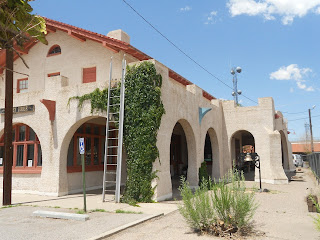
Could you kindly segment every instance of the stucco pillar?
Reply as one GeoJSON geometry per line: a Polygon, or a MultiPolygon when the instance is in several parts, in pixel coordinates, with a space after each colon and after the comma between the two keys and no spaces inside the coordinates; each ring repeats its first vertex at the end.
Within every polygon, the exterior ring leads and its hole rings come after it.
{"type": "MultiPolygon", "coordinates": [[[[288,180],[283,169],[282,164],[281,140],[281,136],[278,131],[274,131],[264,135],[265,137],[259,135],[256,139],[256,150],[260,157],[261,170],[261,174],[262,182],[270,183],[275,184],[284,184],[288,183],[288,180]]],[[[255,171],[255,181],[259,181],[258,171],[255,171]]]]}
{"type": "Polygon", "coordinates": [[[42,174],[41,179],[42,179],[41,184],[39,187],[40,192],[46,195],[60,196],[59,192],[60,190],[59,184],[61,180],[59,174],[61,168],[60,163],[60,149],[57,143],[57,132],[56,121],[52,121],[46,125],[50,125],[45,130],[45,132],[42,132],[41,136],[46,136],[43,139],[43,143],[41,142],[43,158],[42,174]]]}

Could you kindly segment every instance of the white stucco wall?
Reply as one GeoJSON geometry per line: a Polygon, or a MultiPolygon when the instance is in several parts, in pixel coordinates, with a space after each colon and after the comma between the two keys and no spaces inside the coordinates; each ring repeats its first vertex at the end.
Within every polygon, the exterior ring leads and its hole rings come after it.
{"type": "MultiPolygon", "coordinates": [[[[104,47],[100,44],[89,40],[82,42],[69,36],[65,32],[58,31],[47,35],[49,46],[38,43],[23,57],[31,69],[26,68],[20,59],[16,60],[14,65],[15,71],[29,74],[29,91],[25,93],[14,93],[14,106],[35,105],[35,112],[14,114],[13,122],[26,124],[35,130],[41,143],[43,163],[41,174],[13,174],[13,190],[50,195],[61,195],[82,190],[81,173],[67,173],[67,152],[70,141],[75,131],[84,123],[100,117],[106,118],[106,113],[91,113],[90,102],[85,102],[80,112],[77,107],[78,101],[72,101],[67,105],[69,97],[78,96],[91,92],[97,87],[102,88],[106,87],[109,76],[110,57],[113,56],[113,79],[120,79],[121,73],[121,62],[124,52],[114,53],[104,47]],[[82,84],[82,67],[97,67],[97,82],[82,84]],[[48,99],[56,102],[56,119],[51,123],[47,108],[41,103],[39,99],[48,99]],[[62,54],[54,56],[47,57],[48,50],[55,44],[61,45],[62,54]],[[61,76],[47,78],[47,73],[60,72],[61,76]]],[[[162,75],[163,83],[161,91],[163,104],[166,112],[162,119],[158,135],[157,145],[160,155],[160,163],[157,159],[154,164],[154,169],[159,171],[153,184],[157,186],[154,198],[158,201],[172,197],[172,188],[170,168],[170,144],[172,132],[177,122],[181,124],[186,136],[188,152],[188,180],[193,188],[198,186],[198,170],[204,158],[204,145],[207,132],[210,136],[213,151],[212,178],[218,178],[224,175],[231,167],[232,159],[231,148],[231,139],[234,133],[240,130],[249,131],[255,137],[256,149],[261,158],[262,181],[273,183],[286,183],[287,179],[281,163],[281,130],[287,140],[286,124],[275,118],[275,111],[272,98],[260,98],[258,106],[250,107],[235,107],[233,101],[209,100],[203,97],[202,89],[195,85],[189,85],[185,86],[169,77],[169,69],[155,60],[148,60],[155,64],[158,73],[162,75]],[[199,124],[199,107],[212,108],[202,120],[199,124]]],[[[86,182],[88,189],[100,188],[102,184],[102,171],[97,171],[87,172],[86,182]]],[[[0,84],[0,108],[4,107],[4,80],[0,84]]],[[[141,63],[129,55],[125,55],[129,65],[141,63]]],[[[16,92],[17,80],[26,77],[14,73],[14,92],[16,92]]],[[[125,155],[124,153],[122,183],[125,183],[125,155]]],[[[0,132],[4,127],[4,115],[0,117],[0,132]]],[[[293,168],[289,161],[289,171],[293,168]]],[[[291,148],[288,140],[288,153],[291,148]]]]}
{"type": "MultiPolygon", "coordinates": [[[[68,146],[75,130],[85,122],[95,117],[101,116],[106,117],[105,113],[91,114],[90,109],[90,103],[85,103],[81,111],[78,111],[77,105],[77,101],[71,101],[69,107],[67,104],[70,97],[83,95],[91,92],[98,87],[103,88],[107,86],[107,82],[109,78],[110,63],[111,55],[113,58],[113,80],[119,80],[121,76],[121,63],[123,56],[123,52],[114,53],[95,42],[89,40],[82,42],[67,35],[69,34],[57,30],[57,32],[48,34],[47,37],[49,44],[45,45],[38,43],[31,49],[27,55],[23,55],[24,60],[28,63],[30,69],[26,68],[19,58],[14,63],[14,70],[20,72],[28,74],[29,84],[28,92],[24,93],[16,93],[17,83],[17,79],[25,78],[26,76],[14,73],[14,106],[35,105],[35,112],[14,114],[13,119],[13,123],[24,123],[31,127],[37,134],[41,143],[43,163],[41,174],[13,174],[13,191],[25,191],[39,194],[54,195],[62,195],[68,193],[70,186],[70,190],[81,189],[81,181],[72,174],[67,174],[66,162],[68,146]],[[83,84],[82,81],[82,67],[97,67],[96,82],[83,84]],[[50,121],[48,111],[44,105],[40,102],[40,99],[46,99],[56,101],[56,119],[52,122],[50,121]],[[58,44],[61,48],[62,53],[59,55],[47,57],[47,54],[51,46],[58,44]],[[47,73],[60,72],[62,76],[47,77],[47,73]],[[20,183],[20,175],[24,176],[24,183],[20,183]],[[68,181],[68,175],[70,175],[70,181],[68,181]],[[36,181],[36,185],[31,183],[36,181]]],[[[0,107],[4,107],[4,73],[0,85],[0,107]]],[[[97,186],[97,180],[89,180],[87,187],[90,188],[97,186]]],[[[3,131],[4,125],[4,115],[1,115],[0,129],[3,131]]],[[[127,62],[136,61],[132,56],[126,55],[127,62]]]]}
{"type": "MultiPolygon", "coordinates": [[[[230,151],[232,150],[231,142],[233,134],[241,130],[249,131],[253,136],[255,141],[255,151],[259,154],[261,163],[261,177],[263,182],[274,183],[287,183],[288,181],[282,166],[281,139],[280,131],[287,132],[286,125],[281,123],[275,119],[275,113],[273,99],[271,98],[260,98],[258,102],[258,106],[248,107],[237,107],[234,105],[234,101],[227,101],[223,102],[223,108],[229,142],[228,143],[230,151]]],[[[258,170],[254,179],[258,180],[258,170]]]]}

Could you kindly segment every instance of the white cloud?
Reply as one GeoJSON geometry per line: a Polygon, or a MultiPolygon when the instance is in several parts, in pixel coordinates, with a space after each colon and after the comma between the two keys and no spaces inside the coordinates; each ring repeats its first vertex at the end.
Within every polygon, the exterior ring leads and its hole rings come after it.
{"type": "Polygon", "coordinates": [[[258,0],[228,0],[227,6],[232,17],[240,15],[258,16],[259,15],[263,16],[265,20],[274,20],[276,15],[277,16],[281,17],[281,22],[285,25],[291,24],[296,17],[302,17],[311,12],[315,12],[316,14],[320,14],[320,0],[258,0]]]}
{"type": "Polygon", "coordinates": [[[305,83],[304,85],[302,82],[297,81],[297,84],[298,88],[306,91],[315,91],[313,87],[311,86],[307,87],[305,83]]]}
{"type": "MultiPolygon", "coordinates": [[[[308,87],[304,82],[306,81],[302,78],[305,78],[309,72],[312,72],[312,69],[308,68],[299,68],[297,64],[291,64],[291,65],[280,67],[280,69],[270,74],[270,79],[281,80],[292,80],[296,82],[298,88],[307,91],[315,91],[313,87],[311,86],[308,87]]],[[[290,92],[293,92],[293,90],[291,87],[290,92]]]]}
{"type": "Polygon", "coordinates": [[[212,24],[216,22],[216,19],[215,19],[217,15],[217,11],[213,11],[209,13],[209,16],[208,16],[206,21],[205,24],[212,24]]]}
{"type": "Polygon", "coordinates": [[[313,71],[309,68],[302,68],[300,69],[297,64],[292,64],[286,67],[285,66],[281,67],[278,71],[270,73],[270,79],[281,80],[294,80],[299,81],[297,80],[302,80],[303,75],[305,75],[309,72],[311,72],[313,71]]]}
{"type": "Polygon", "coordinates": [[[185,6],[184,8],[180,8],[180,11],[183,12],[189,11],[193,9],[189,6],[185,6]]]}
{"type": "Polygon", "coordinates": [[[290,89],[290,93],[293,93],[294,91],[295,90],[291,87],[290,89]]]}

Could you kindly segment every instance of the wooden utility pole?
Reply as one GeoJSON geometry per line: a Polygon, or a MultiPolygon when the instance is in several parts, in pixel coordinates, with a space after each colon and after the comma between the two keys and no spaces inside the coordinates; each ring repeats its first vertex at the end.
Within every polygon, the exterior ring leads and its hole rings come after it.
{"type": "Polygon", "coordinates": [[[311,151],[313,154],[314,150],[313,137],[312,128],[311,113],[311,109],[307,109],[309,110],[309,118],[310,128],[311,142],[311,151]]]}
{"type": "Polygon", "coordinates": [[[13,107],[13,52],[11,48],[6,48],[6,70],[5,75],[6,73],[5,80],[5,113],[4,136],[4,157],[3,166],[4,164],[3,171],[3,205],[11,205],[12,180],[12,170],[13,158],[12,135],[12,129],[13,107]]]}

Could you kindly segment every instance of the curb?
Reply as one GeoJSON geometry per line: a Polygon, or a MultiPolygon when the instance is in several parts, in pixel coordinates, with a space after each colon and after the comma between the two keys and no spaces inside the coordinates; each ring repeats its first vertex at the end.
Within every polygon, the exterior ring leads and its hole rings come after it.
{"type": "Polygon", "coordinates": [[[55,212],[49,211],[37,210],[32,213],[32,216],[46,218],[64,219],[70,220],[81,221],[85,221],[89,219],[89,215],[85,214],[79,214],[60,212],[55,212]]]}
{"type": "Polygon", "coordinates": [[[161,214],[157,214],[149,216],[143,218],[127,224],[121,226],[105,232],[95,237],[90,238],[89,240],[101,240],[103,239],[111,236],[127,229],[135,226],[150,220],[155,219],[155,218],[164,216],[164,214],[162,212],[161,214]]]}

